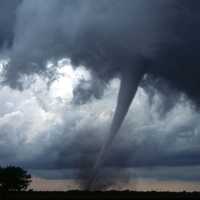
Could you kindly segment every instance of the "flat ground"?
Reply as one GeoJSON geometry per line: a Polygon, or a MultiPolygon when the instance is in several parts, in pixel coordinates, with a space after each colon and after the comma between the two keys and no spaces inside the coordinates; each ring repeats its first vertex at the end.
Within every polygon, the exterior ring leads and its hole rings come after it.
{"type": "Polygon", "coordinates": [[[5,199],[8,200],[55,200],[59,200],[76,199],[88,199],[86,200],[95,199],[142,199],[140,200],[147,199],[156,199],[154,200],[160,199],[164,200],[165,199],[180,199],[178,200],[187,199],[200,199],[200,193],[198,192],[189,193],[185,192],[178,193],[170,192],[131,192],[127,191],[119,192],[116,191],[102,192],[72,191],[68,192],[11,192],[7,194],[5,199]]]}

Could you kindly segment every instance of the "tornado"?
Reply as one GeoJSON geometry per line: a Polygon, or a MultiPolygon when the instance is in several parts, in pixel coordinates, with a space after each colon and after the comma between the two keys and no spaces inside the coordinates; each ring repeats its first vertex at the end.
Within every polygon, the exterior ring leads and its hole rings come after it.
{"type": "Polygon", "coordinates": [[[133,100],[137,90],[139,84],[144,74],[144,67],[138,66],[139,67],[134,67],[131,69],[124,69],[121,74],[121,79],[120,88],[118,96],[117,104],[113,118],[109,133],[103,146],[102,147],[95,164],[92,174],[91,178],[89,179],[88,186],[88,190],[92,190],[96,180],[101,167],[104,164],[106,157],[107,152],[109,151],[113,141],[119,130],[125,118],[131,104],[132,100],[133,100]]]}

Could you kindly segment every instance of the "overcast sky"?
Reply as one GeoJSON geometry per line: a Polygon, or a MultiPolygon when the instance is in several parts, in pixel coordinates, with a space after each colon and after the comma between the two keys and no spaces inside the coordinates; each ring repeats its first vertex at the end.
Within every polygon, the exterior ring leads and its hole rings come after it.
{"type": "MultiPolygon", "coordinates": [[[[150,2],[145,0],[136,0],[118,1],[110,0],[95,1],[89,0],[59,1],[49,0],[47,5],[45,1],[0,0],[0,123],[0,165],[18,165],[24,167],[32,173],[34,180],[43,182],[47,179],[57,179],[62,189],[64,178],[73,181],[89,176],[87,167],[94,163],[99,151],[105,141],[115,111],[120,84],[120,79],[124,72],[132,73],[136,69],[145,71],[125,120],[107,155],[105,167],[102,171],[102,177],[110,177],[113,184],[117,179],[126,183],[132,180],[150,180],[157,185],[162,181],[169,185],[173,183],[190,182],[188,188],[196,187],[196,183],[200,181],[199,169],[200,165],[199,152],[200,135],[199,90],[200,81],[199,74],[199,36],[200,32],[197,28],[200,22],[199,9],[200,3],[154,0],[150,2]]],[[[150,182],[141,182],[146,186],[150,182]]],[[[128,85],[129,89],[134,86],[128,85]]]]}

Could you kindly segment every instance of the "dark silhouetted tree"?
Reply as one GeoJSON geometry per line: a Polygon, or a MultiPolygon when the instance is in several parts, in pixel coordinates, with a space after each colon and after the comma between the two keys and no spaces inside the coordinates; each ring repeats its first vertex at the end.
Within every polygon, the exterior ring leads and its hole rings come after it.
{"type": "Polygon", "coordinates": [[[7,166],[9,167],[0,167],[0,189],[3,191],[19,191],[26,190],[29,185],[31,182],[31,175],[29,174],[23,169],[19,167],[11,166],[7,166]]]}

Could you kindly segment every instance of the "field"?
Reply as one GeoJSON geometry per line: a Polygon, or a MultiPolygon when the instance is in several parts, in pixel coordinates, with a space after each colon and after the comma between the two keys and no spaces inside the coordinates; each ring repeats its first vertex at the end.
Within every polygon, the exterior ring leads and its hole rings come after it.
{"type": "Polygon", "coordinates": [[[72,191],[68,191],[70,192],[12,192],[8,193],[4,199],[9,200],[55,200],[60,200],[75,199],[73,200],[79,199],[83,199],[87,200],[94,199],[137,199],[141,200],[146,199],[155,199],[153,200],[162,199],[180,199],[178,200],[187,199],[200,199],[200,193],[196,192],[191,193],[183,192],[176,192],[178,193],[172,192],[134,192],[126,191],[120,192],[114,191],[102,192],[72,191]]]}

